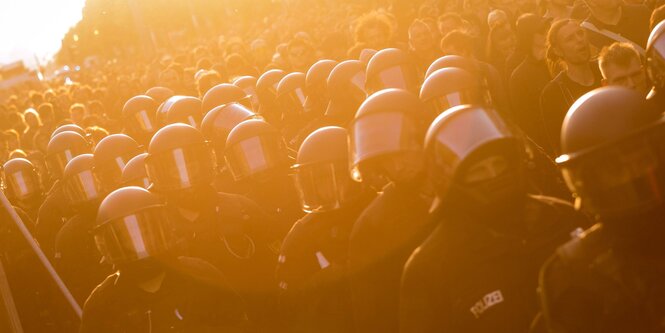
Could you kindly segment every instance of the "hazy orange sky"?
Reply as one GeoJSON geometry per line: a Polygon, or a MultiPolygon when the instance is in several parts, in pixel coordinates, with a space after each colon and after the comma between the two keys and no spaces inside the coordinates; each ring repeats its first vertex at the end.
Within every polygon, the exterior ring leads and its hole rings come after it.
{"type": "Polygon", "coordinates": [[[61,39],[70,27],[80,20],[82,10],[85,0],[0,0],[0,65],[20,59],[25,60],[28,65],[33,65],[35,53],[41,61],[53,55],[60,47],[61,39]]]}

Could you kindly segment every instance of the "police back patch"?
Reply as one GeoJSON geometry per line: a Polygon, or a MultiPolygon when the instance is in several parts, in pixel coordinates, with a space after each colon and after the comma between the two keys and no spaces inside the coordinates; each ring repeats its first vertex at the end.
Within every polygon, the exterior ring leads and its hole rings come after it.
{"type": "Polygon", "coordinates": [[[483,296],[483,298],[476,302],[470,309],[470,311],[474,316],[477,320],[486,310],[498,304],[503,302],[504,300],[501,290],[497,290],[483,296]]]}

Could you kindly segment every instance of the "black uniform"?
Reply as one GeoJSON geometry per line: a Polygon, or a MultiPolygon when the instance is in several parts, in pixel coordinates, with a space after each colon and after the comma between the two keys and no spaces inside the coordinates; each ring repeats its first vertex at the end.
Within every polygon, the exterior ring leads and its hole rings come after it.
{"type": "Polygon", "coordinates": [[[162,263],[165,275],[159,289],[153,293],[144,290],[136,285],[122,270],[110,276],[96,288],[86,302],[84,309],[80,332],[114,332],[242,332],[247,324],[242,301],[234,291],[229,287],[221,273],[208,263],[196,258],[180,257],[175,260],[162,263]]]}
{"type": "Polygon", "coordinates": [[[355,326],[358,332],[396,332],[398,327],[399,287],[403,267],[414,248],[419,245],[431,230],[428,217],[429,203],[419,192],[421,186],[397,186],[391,183],[363,212],[354,226],[350,239],[349,254],[349,267],[351,271],[351,280],[355,326]]]}
{"type": "Polygon", "coordinates": [[[35,236],[46,256],[51,260],[53,259],[56,235],[66,220],[74,214],[70,207],[67,203],[60,182],[56,182],[41,206],[39,210],[36,226],[35,236]]]}
{"type": "Polygon", "coordinates": [[[177,208],[171,207],[181,229],[183,235],[188,235],[185,246],[187,255],[201,258],[209,262],[223,272],[230,284],[243,298],[247,303],[247,309],[250,320],[259,327],[264,327],[277,316],[276,309],[277,287],[273,276],[277,261],[277,254],[281,245],[281,232],[276,223],[269,217],[252,201],[240,195],[215,192],[211,187],[201,192],[200,200],[203,204],[195,221],[186,220],[177,212],[177,208]]]}
{"type": "Polygon", "coordinates": [[[402,281],[400,312],[400,332],[526,332],[538,311],[536,292],[538,269],[557,246],[566,240],[575,227],[586,223],[582,216],[578,215],[569,204],[553,198],[528,196],[521,210],[518,206],[508,214],[498,216],[484,223],[469,216],[446,216],[442,222],[414,253],[406,264],[402,281]]]}
{"type": "Polygon", "coordinates": [[[281,305],[290,332],[351,332],[353,328],[348,275],[346,269],[348,242],[352,227],[358,216],[374,196],[365,195],[345,208],[331,211],[310,213],[297,222],[287,236],[282,247],[277,268],[277,277],[282,290],[281,305]]]}
{"type": "Polygon", "coordinates": [[[665,247],[665,229],[662,224],[662,214],[641,222],[639,218],[615,223],[597,224],[576,238],[561,246],[543,268],[541,274],[540,288],[544,317],[549,326],[564,332],[665,332],[665,262],[663,258],[665,247]]]}
{"type": "Polygon", "coordinates": [[[102,257],[96,247],[92,233],[97,207],[94,206],[74,216],[66,222],[57,234],[55,245],[54,266],[72,294],[79,303],[83,304],[94,288],[106,278],[113,271],[108,263],[102,263],[102,257]]]}

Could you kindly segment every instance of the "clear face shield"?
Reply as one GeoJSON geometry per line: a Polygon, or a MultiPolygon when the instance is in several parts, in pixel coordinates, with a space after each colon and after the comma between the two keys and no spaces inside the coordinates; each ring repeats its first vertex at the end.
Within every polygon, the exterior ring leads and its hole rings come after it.
{"type": "Polygon", "coordinates": [[[482,99],[478,96],[475,96],[472,91],[466,90],[462,90],[440,95],[425,101],[425,105],[428,111],[431,115],[435,116],[455,106],[471,104],[472,105],[477,105],[479,100],[482,99]]]}
{"type": "Polygon", "coordinates": [[[132,131],[138,133],[148,133],[148,134],[156,132],[157,128],[147,110],[142,110],[129,116],[125,123],[129,126],[132,131]]]}
{"type": "Polygon", "coordinates": [[[368,95],[381,90],[389,88],[393,88],[414,91],[417,85],[416,80],[408,70],[402,66],[394,66],[380,72],[377,77],[372,78],[368,87],[371,91],[368,91],[368,95]]]}
{"type": "Polygon", "coordinates": [[[97,176],[101,182],[104,188],[109,191],[120,185],[120,180],[123,170],[128,162],[134,157],[139,154],[140,154],[140,150],[137,149],[136,151],[132,151],[116,157],[113,161],[109,161],[107,164],[100,166],[95,166],[94,171],[97,176]]]}
{"type": "Polygon", "coordinates": [[[504,149],[484,152],[480,155],[489,157],[471,162],[473,156],[478,154],[478,149],[489,144],[505,141],[510,142],[516,140],[513,134],[500,117],[494,112],[481,109],[475,109],[468,112],[460,112],[451,115],[449,121],[438,129],[430,156],[430,176],[438,193],[443,196],[448,192],[454,181],[469,185],[473,185],[488,181],[502,174],[507,170],[509,165],[508,160],[504,158],[504,149]],[[465,164],[463,175],[459,175],[460,165],[465,164]]]}
{"type": "Polygon", "coordinates": [[[313,164],[296,167],[294,178],[299,194],[301,201],[302,207],[305,212],[322,211],[329,211],[339,209],[346,203],[356,197],[361,192],[361,185],[351,179],[348,172],[347,164],[344,162],[328,162],[330,163],[313,164]]]}
{"type": "Polygon", "coordinates": [[[10,199],[20,201],[29,200],[34,197],[40,195],[42,191],[38,174],[34,171],[19,170],[15,172],[5,174],[5,185],[7,192],[7,194],[10,199]]]}
{"type": "Polygon", "coordinates": [[[305,109],[306,96],[304,91],[302,88],[298,88],[280,97],[280,104],[284,107],[285,111],[284,117],[287,121],[289,118],[297,118],[303,114],[305,109]]]}
{"type": "Polygon", "coordinates": [[[153,156],[148,156],[145,161],[147,174],[150,180],[152,180],[157,191],[174,191],[188,189],[200,185],[209,184],[213,181],[215,168],[214,161],[214,154],[207,144],[201,145],[192,145],[180,148],[173,149],[153,156]]]}
{"type": "Polygon", "coordinates": [[[98,250],[113,264],[122,264],[157,256],[166,252],[175,246],[176,240],[174,227],[162,205],[156,205],[117,219],[110,220],[99,226],[94,231],[94,237],[98,250]]]}
{"type": "Polygon", "coordinates": [[[56,178],[60,178],[64,171],[65,167],[70,160],[79,155],[88,152],[88,151],[82,148],[74,148],[72,149],[66,149],[62,151],[52,154],[46,155],[46,161],[48,168],[49,173],[56,178]]]}
{"type": "Polygon", "coordinates": [[[81,206],[101,199],[102,191],[99,182],[92,172],[92,170],[85,170],[83,171],[63,179],[63,192],[70,205],[75,206],[81,206]]]}
{"type": "Polygon", "coordinates": [[[422,147],[421,138],[416,135],[417,131],[417,126],[414,120],[400,112],[385,112],[371,114],[355,119],[352,125],[350,132],[351,174],[353,179],[360,182],[364,176],[362,172],[364,168],[358,166],[364,162],[379,156],[409,151],[421,151],[422,147]]]}
{"type": "Polygon", "coordinates": [[[277,137],[267,137],[255,136],[241,141],[226,149],[226,158],[227,164],[233,176],[236,181],[244,179],[278,168],[284,164],[284,158],[282,155],[281,139],[277,137]]]}

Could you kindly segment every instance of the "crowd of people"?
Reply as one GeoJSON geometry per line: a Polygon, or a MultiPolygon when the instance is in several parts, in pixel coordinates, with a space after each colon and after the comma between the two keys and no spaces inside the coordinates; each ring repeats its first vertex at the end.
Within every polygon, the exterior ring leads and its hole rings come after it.
{"type": "Polygon", "coordinates": [[[2,188],[11,205],[0,211],[0,274],[0,295],[9,318],[15,313],[23,332],[664,332],[665,250],[665,120],[665,6],[655,0],[443,0],[360,4],[317,2],[306,8],[285,2],[276,20],[227,33],[214,40],[196,40],[183,49],[159,52],[148,61],[119,58],[85,68],[65,80],[49,81],[43,89],[19,90],[0,105],[2,188]],[[54,277],[38,259],[41,252],[58,274],[54,277]],[[60,278],[67,290],[55,288],[60,278]]]}

